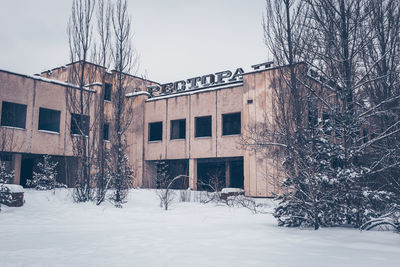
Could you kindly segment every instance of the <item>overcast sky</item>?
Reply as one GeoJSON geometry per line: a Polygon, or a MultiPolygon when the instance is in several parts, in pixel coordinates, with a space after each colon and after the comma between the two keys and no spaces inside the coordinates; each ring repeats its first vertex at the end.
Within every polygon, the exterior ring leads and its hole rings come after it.
{"type": "MultiPolygon", "coordinates": [[[[199,75],[240,67],[250,71],[250,65],[264,62],[270,59],[263,41],[262,22],[265,0],[128,0],[130,14],[133,19],[134,45],[140,56],[140,67],[138,75],[146,71],[149,79],[163,83],[188,78],[199,75]]],[[[33,74],[68,63],[68,51],[66,27],[70,12],[71,0],[0,0],[1,5],[0,12],[0,68],[25,74],[33,74]]]]}

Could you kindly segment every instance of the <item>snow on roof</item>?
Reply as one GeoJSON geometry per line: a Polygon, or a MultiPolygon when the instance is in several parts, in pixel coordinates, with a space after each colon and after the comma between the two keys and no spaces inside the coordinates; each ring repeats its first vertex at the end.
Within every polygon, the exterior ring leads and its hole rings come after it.
{"type": "Polygon", "coordinates": [[[95,82],[90,84],[85,85],[85,87],[100,86],[104,85],[103,84],[99,82],[95,82]]]}
{"type": "Polygon", "coordinates": [[[128,97],[132,97],[142,95],[146,95],[150,97],[151,96],[149,92],[145,91],[139,91],[137,92],[128,93],[124,96],[128,97]]]}
{"type": "MultiPolygon", "coordinates": [[[[67,87],[71,87],[77,89],[81,89],[76,85],[56,80],[45,78],[41,76],[33,75],[20,74],[20,73],[13,72],[6,70],[0,69],[0,72],[2,72],[6,73],[20,76],[31,79],[59,85],[67,87]]],[[[85,87],[83,87],[83,90],[95,93],[96,91],[92,89],[85,87]]]]}

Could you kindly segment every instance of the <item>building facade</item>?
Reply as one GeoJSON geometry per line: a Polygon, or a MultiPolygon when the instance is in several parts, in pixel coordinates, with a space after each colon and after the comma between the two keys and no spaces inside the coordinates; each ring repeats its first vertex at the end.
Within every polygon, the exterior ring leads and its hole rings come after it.
{"type": "MultiPolygon", "coordinates": [[[[137,186],[151,188],[156,186],[155,177],[159,160],[167,162],[172,175],[186,174],[190,178],[181,184],[182,188],[190,187],[195,190],[207,189],[213,178],[217,178],[221,187],[243,188],[247,196],[267,197],[279,192],[279,182],[282,178],[280,174],[278,160],[253,151],[242,149],[241,138],[248,128],[265,119],[271,113],[273,96],[270,88],[273,74],[275,70],[270,63],[253,65],[253,71],[245,73],[241,68],[231,71],[224,71],[166,84],[161,84],[138,77],[126,74],[130,87],[125,99],[132,107],[131,122],[127,131],[128,155],[131,166],[134,171],[134,181],[137,186]]],[[[60,181],[72,186],[74,182],[74,165],[76,161],[72,147],[74,135],[74,115],[67,107],[68,98],[67,91],[80,89],[69,80],[71,70],[75,63],[67,65],[33,76],[24,75],[0,70],[0,149],[1,161],[6,162],[9,168],[15,171],[14,183],[23,185],[31,178],[36,164],[44,154],[49,154],[59,162],[58,167],[60,181]]],[[[85,88],[85,94],[93,95],[93,107],[87,116],[89,120],[97,115],[95,105],[104,100],[104,116],[105,120],[104,141],[109,147],[108,132],[113,126],[113,92],[116,73],[92,64],[96,70],[96,75],[85,88]],[[107,80],[103,86],[100,78],[105,72],[107,80]],[[105,87],[104,97],[100,97],[101,86],[105,87]]]]}

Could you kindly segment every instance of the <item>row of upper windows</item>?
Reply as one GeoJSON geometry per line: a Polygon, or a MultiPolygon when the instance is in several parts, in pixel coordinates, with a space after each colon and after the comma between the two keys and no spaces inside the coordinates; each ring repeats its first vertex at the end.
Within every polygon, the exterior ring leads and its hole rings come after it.
{"type": "MultiPolygon", "coordinates": [[[[26,117],[27,107],[26,105],[3,101],[2,104],[1,117],[1,121],[0,125],[25,129],[26,125],[26,117]]],[[[39,107],[39,111],[38,130],[48,131],[58,133],[60,132],[60,117],[61,111],[39,107]]],[[[71,113],[71,121],[70,134],[89,135],[90,117],[86,115],[77,114],[71,113]]],[[[104,140],[109,140],[109,125],[107,122],[104,126],[104,140]]]]}
{"type": "MultiPolygon", "coordinates": [[[[237,113],[223,114],[222,116],[222,135],[241,135],[241,112],[237,113]]],[[[212,137],[212,116],[203,116],[201,117],[195,117],[195,137],[212,137]]],[[[170,120],[170,140],[179,139],[186,139],[186,119],[180,119],[178,120],[170,120]]],[[[148,141],[162,141],[163,131],[163,122],[159,121],[160,122],[153,122],[149,123],[148,132],[148,141]]]]}

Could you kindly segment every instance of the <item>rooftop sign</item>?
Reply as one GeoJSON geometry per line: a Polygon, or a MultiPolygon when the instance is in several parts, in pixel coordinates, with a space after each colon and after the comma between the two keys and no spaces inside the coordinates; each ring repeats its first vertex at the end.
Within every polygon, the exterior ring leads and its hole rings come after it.
{"type": "MultiPolygon", "coordinates": [[[[158,95],[167,95],[180,93],[186,91],[198,90],[216,86],[233,84],[240,83],[243,79],[244,70],[242,68],[238,68],[233,72],[229,70],[218,72],[214,74],[209,74],[195,77],[184,80],[163,84],[160,86],[148,86],[147,89],[151,96],[154,96],[154,92],[158,92],[158,95]]],[[[252,65],[253,70],[259,70],[260,67],[269,68],[272,64],[272,62],[262,63],[263,64],[252,65]]]]}

